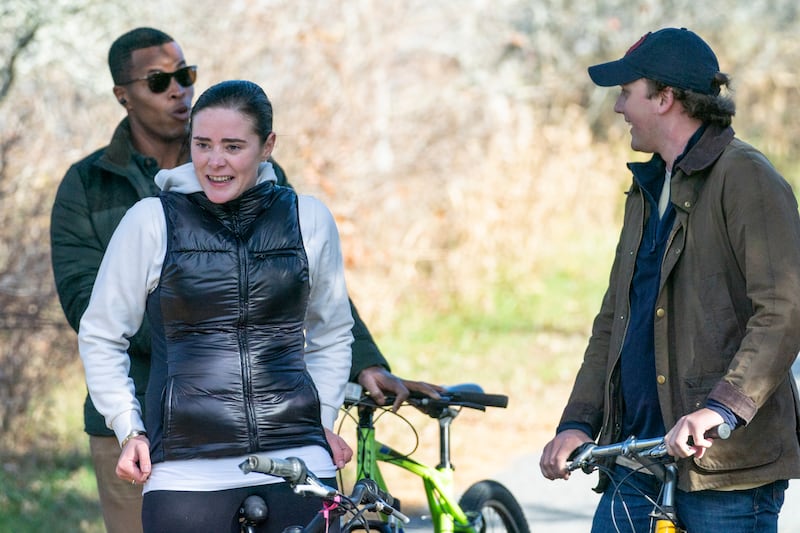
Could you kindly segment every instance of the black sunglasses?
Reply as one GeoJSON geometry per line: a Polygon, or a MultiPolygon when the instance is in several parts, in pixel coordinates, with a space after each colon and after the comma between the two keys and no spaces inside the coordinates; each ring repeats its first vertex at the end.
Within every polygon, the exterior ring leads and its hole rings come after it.
{"type": "Polygon", "coordinates": [[[127,85],[137,81],[147,81],[150,91],[154,93],[161,93],[167,90],[173,77],[174,77],[178,84],[185,88],[193,85],[196,79],[197,73],[196,74],[197,66],[187,66],[170,73],[166,72],[154,72],[143,78],[137,78],[118,84],[121,85],[127,85]]]}

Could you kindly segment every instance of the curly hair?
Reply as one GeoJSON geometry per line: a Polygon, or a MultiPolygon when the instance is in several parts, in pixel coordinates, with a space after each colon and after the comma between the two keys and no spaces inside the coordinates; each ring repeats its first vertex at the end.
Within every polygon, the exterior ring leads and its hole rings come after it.
{"type": "Polygon", "coordinates": [[[673,87],[667,84],[647,78],[648,90],[648,98],[652,98],[668,87],[670,87],[675,97],[683,106],[689,116],[710,124],[714,124],[724,128],[730,126],[735,112],[735,104],[732,97],[728,94],[721,94],[721,88],[726,86],[726,92],[731,93],[731,79],[727,74],[719,72],[714,77],[713,84],[715,89],[713,95],[707,95],[684,89],[673,87]]]}

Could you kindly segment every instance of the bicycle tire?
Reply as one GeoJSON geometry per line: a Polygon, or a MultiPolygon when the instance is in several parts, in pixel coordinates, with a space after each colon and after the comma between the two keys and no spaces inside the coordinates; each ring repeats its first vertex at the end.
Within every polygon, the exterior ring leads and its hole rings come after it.
{"type": "Polygon", "coordinates": [[[477,514],[482,518],[480,533],[487,533],[503,531],[511,533],[531,533],[522,508],[513,495],[504,485],[492,480],[484,480],[476,483],[468,488],[459,501],[461,507],[469,516],[477,514]]]}

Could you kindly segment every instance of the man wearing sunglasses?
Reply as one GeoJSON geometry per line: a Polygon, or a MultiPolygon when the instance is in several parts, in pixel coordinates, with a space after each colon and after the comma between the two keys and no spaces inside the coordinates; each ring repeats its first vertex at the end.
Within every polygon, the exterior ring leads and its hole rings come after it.
{"type": "MultiPolygon", "coordinates": [[[[197,66],[187,64],[180,46],[167,33],[151,28],[137,28],[119,37],[109,49],[108,62],[114,83],[113,94],[128,114],[118,125],[108,145],[72,165],[59,186],[51,216],[52,262],[58,294],[69,324],[77,331],[81,317],[88,304],[99,265],[112,234],[127,209],[140,199],[159,194],[153,178],[161,168],[172,168],[189,161],[188,127],[197,71],[197,66]]],[[[120,448],[116,438],[87,395],[84,407],[85,432],[90,435],[90,446],[105,524],[109,533],[141,531],[141,487],[123,482],[114,474],[120,448]]],[[[389,366],[353,306],[354,323],[351,380],[358,382],[380,402],[384,401],[384,393],[397,396],[396,408],[412,389],[436,397],[439,388],[427,383],[403,380],[390,373],[389,366]]],[[[129,339],[130,375],[135,384],[137,397],[142,406],[149,372],[150,335],[146,319],[140,330],[129,339]]],[[[272,160],[280,185],[288,185],[283,170],[272,160]]]]}

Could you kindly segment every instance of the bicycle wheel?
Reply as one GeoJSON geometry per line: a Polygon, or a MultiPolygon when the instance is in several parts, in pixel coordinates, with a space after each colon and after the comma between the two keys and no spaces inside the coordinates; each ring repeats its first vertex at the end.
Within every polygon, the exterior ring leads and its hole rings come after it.
{"type": "Polygon", "coordinates": [[[529,527],[522,508],[508,489],[498,482],[491,480],[482,480],[469,487],[459,501],[461,508],[469,515],[477,514],[482,518],[480,533],[500,532],[504,531],[512,533],[529,533],[529,527]]]}

